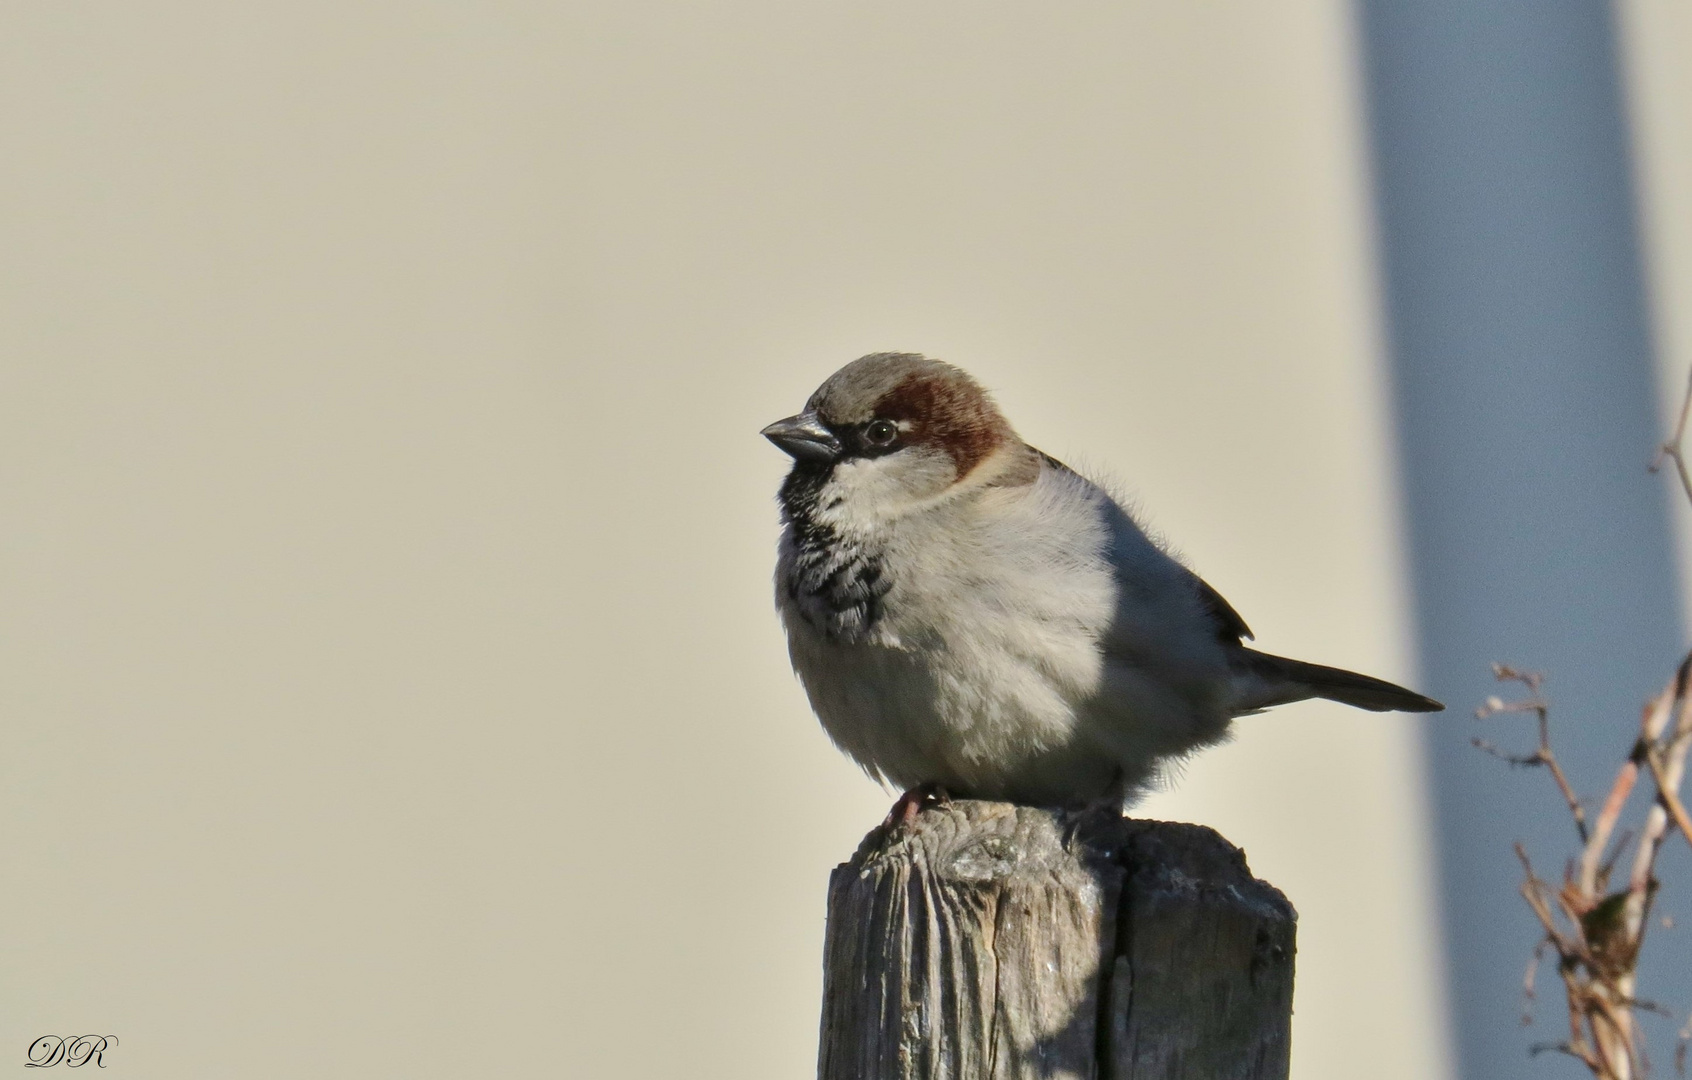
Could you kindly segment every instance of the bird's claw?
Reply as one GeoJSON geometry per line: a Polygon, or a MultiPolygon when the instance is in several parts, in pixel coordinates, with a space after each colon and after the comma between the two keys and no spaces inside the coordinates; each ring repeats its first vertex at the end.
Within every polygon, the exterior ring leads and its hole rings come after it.
{"type": "Polygon", "coordinates": [[[950,805],[950,795],[939,783],[924,783],[906,791],[896,800],[882,824],[882,830],[891,830],[912,825],[922,810],[931,806],[950,805]]]}

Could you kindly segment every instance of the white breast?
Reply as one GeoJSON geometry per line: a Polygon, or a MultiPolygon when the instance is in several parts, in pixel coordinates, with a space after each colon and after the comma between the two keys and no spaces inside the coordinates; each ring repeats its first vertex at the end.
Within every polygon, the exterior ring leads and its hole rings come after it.
{"type": "Polygon", "coordinates": [[[934,781],[962,794],[1053,804],[1098,796],[1117,779],[1121,763],[1087,731],[1086,716],[1106,676],[1101,643],[1116,616],[1118,587],[1112,561],[1114,508],[1101,492],[1073,473],[1045,467],[1036,483],[1017,487],[986,487],[874,525],[835,521],[878,560],[888,588],[872,630],[855,644],[830,640],[782,585],[792,557],[786,542],[778,572],[778,598],[793,661],[822,723],[835,742],[872,774],[904,787],[934,781]]]}

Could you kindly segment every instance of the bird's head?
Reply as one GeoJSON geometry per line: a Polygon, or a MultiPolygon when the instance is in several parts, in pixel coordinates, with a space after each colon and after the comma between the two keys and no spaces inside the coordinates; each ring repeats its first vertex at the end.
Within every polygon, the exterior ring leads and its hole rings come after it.
{"type": "Polygon", "coordinates": [[[812,395],[801,413],[767,426],[761,433],[795,459],[793,477],[828,483],[860,511],[896,513],[933,499],[984,468],[1004,467],[1005,450],[1021,449],[1021,442],[982,386],[961,369],[917,354],[877,352],[852,362],[831,376],[812,395]]]}

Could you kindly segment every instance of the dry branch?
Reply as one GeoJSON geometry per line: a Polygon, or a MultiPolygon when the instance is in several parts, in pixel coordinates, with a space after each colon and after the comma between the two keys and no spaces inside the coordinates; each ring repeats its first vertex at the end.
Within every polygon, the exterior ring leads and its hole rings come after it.
{"type": "MultiPolygon", "coordinates": [[[[1512,756],[1477,738],[1476,745],[1518,766],[1547,768],[1565,801],[1581,846],[1577,857],[1570,860],[1559,887],[1539,877],[1522,845],[1515,846],[1526,877],[1520,891],[1539,922],[1544,935],[1529,964],[1524,984],[1530,999],[1542,956],[1548,949],[1556,954],[1567,1001],[1569,1030],[1566,1040],[1534,1047],[1534,1051],[1555,1050],[1581,1060],[1599,1080],[1635,1080],[1647,1074],[1648,1063],[1636,1015],[1639,1010],[1662,1011],[1637,997],[1637,968],[1658,886],[1654,865],[1673,827],[1692,843],[1692,833],[1679,791],[1692,738],[1692,699],[1687,690],[1692,658],[1689,654],[1667,687],[1642,710],[1639,733],[1589,829],[1585,811],[1552,751],[1548,704],[1541,692],[1542,677],[1497,665],[1496,677],[1521,684],[1529,696],[1509,703],[1493,697],[1477,714],[1480,718],[1509,713],[1534,713],[1537,719],[1538,745],[1532,753],[1512,756]],[[1611,844],[1630,797],[1644,776],[1655,788],[1638,833],[1611,844]],[[1632,849],[1626,883],[1611,889],[1612,872],[1630,842],[1632,849]]],[[[1684,1063],[1684,1042],[1692,1030],[1690,1021],[1676,1060],[1684,1063]]]]}

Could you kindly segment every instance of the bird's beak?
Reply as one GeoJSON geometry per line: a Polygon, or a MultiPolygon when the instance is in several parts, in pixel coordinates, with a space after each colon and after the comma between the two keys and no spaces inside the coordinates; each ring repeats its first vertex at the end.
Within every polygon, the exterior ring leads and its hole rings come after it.
{"type": "Polygon", "coordinates": [[[798,461],[828,462],[835,459],[843,448],[839,440],[820,420],[814,412],[808,411],[776,422],[762,429],[761,434],[798,461]]]}

